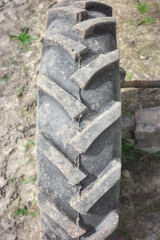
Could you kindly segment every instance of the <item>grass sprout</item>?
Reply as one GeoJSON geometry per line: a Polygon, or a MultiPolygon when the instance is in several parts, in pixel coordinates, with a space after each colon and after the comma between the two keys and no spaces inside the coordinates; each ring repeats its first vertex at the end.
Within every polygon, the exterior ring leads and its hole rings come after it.
{"type": "Polygon", "coordinates": [[[144,13],[148,12],[148,5],[147,4],[143,2],[139,2],[136,7],[138,12],[141,14],[146,14],[144,13]]]}
{"type": "Polygon", "coordinates": [[[15,40],[24,47],[25,51],[28,51],[29,49],[28,45],[32,40],[36,40],[36,39],[31,37],[28,33],[29,29],[28,27],[24,27],[22,30],[22,32],[18,35],[9,35],[9,36],[11,40],[15,40]]]}

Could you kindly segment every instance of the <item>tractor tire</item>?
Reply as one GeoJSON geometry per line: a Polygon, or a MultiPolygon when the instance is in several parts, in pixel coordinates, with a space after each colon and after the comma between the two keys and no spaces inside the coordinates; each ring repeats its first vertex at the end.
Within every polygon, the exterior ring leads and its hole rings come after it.
{"type": "Polygon", "coordinates": [[[120,156],[121,152],[121,123],[120,119],[121,113],[119,63],[119,54],[116,41],[116,22],[112,15],[112,7],[99,2],[90,0],[82,1],[61,3],[57,4],[49,10],[48,17],[47,29],[42,39],[43,47],[38,80],[37,131],[37,161],[38,169],[39,201],[42,223],[42,239],[53,240],[64,240],[77,239],[95,240],[114,239],[115,231],[118,224],[118,211],[119,187],[121,172],[120,156]]]}

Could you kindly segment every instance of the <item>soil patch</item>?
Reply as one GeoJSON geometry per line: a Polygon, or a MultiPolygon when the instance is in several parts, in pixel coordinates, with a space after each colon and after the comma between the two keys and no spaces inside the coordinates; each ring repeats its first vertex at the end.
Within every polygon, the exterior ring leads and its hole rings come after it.
{"type": "MultiPolygon", "coordinates": [[[[42,46],[40,40],[45,29],[46,17],[46,12],[48,7],[52,1],[46,0],[2,0],[0,3],[0,33],[1,37],[0,48],[0,98],[1,102],[0,109],[0,143],[1,155],[0,162],[1,166],[0,185],[0,239],[3,240],[40,240],[40,219],[37,198],[36,158],[35,149],[36,106],[37,94],[36,84],[41,52],[42,46]]],[[[137,152],[132,147],[131,154],[125,151],[122,156],[123,168],[121,185],[120,204],[120,222],[116,240],[123,240],[127,239],[136,240],[160,240],[160,205],[159,201],[160,187],[160,164],[159,155],[151,154],[143,152],[137,152]]],[[[113,6],[114,15],[117,19],[117,37],[121,58],[120,64],[127,72],[127,80],[142,79],[158,79],[160,74],[159,61],[160,63],[160,52],[159,48],[160,36],[160,5],[159,0],[145,0],[149,10],[144,14],[139,13],[136,7],[139,1],[116,0],[114,1],[108,0],[106,3],[113,6]]],[[[131,114],[138,109],[160,105],[160,90],[156,89],[122,89],[122,95],[123,113],[127,114],[131,114]]]]}

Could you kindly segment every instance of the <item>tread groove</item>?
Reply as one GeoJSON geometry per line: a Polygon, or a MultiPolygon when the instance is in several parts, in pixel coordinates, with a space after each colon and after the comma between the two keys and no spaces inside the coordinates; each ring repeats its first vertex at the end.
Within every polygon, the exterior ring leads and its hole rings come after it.
{"type": "Polygon", "coordinates": [[[107,192],[120,178],[121,174],[121,165],[117,160],[113,160],[100,175],[97,179],[97,180],[92,183],[83,190],[82,189],[81,195],[77,194],[71,199],[70,204],[74,209],[84,215],[85,214],[86,214],[89,209],[107,192]]]}
{"type": "Polygon", "coordinates": [[[98,73],[101,70],[109,66],[109,65],[114,63],[119,60],[119,51],[117,50],[115,50],[106,54],[103,54],[99,55],[99,57],[84,67],[80,69],[71,76],[71,80],[72,80],[78,83],[79,87],[84,89],[84,88],[88,87],[87,86],[91,81],[94,75],[98,73]]]}
{"type": "Polygon", "coordinates": [[[61,171],[68,180],[70,184],[75,185],[77,184],[87,176],[78,168],[74,167],[70,161],[54,146],[49,144],[49,143],[40,133],[39,135],[37,144],[39,151],[42,151],[41,149],[43,146],[43,154],[61,171]]]}
{"type": "Polygon", "coordinates": [[[85,153],[90,146],[93,142],[101,133],[118,119],[121,115],[121,103],[119,102],[112,102],[112,106],[111,106],[99,116],[97,117],[90,123],[79,133],[72,139],[70,143],[74,148],[77,151],[81,153],[85,153]],[[96,132],[95,130],[96,128],[96,132]]]}
{"type": "Polygon", "coordinates": [[[87,110],[87,107],[84,105],[78,100],[66,91],[60,87],[54,82],[49,79],[49,78],[42,74],[40,75],[39,76],[37,85],[40,88],[45,92],[56,100],[68,114],[73,120],[75,120],[83,113],[87,110]]]}

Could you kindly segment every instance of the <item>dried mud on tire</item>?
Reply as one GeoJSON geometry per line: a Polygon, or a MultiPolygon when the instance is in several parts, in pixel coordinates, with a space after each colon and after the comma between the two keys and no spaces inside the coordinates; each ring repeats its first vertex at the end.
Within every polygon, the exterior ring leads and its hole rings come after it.
{"type": "Polygon", "coordinates": [[[37,120],[37,152],[39,192],[39,202],[41,210],[42,224],[43,232],[46,239],[104,239],[111,239],[118,224],[118,213],[119,183],[121,172],[120,153],[121,139],[120,118],[121,112],[120,93],[119,70],[119,53],[117,49],[116,36],[116,25],[115,20],[112,16],[112,7],[95,1],[88,2],[86,1],[73,4],[65,3],[56,5],[49,10],[47,29],[42,41],[44,45],[42,53],[38,82],[39,92],[38,97],[37,120]]]}

